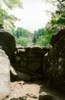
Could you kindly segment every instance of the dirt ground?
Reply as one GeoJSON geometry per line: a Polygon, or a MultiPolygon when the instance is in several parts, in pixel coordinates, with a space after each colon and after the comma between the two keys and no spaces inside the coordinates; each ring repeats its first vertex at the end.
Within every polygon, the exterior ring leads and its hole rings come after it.
{"type": "MultiPolygon", "coordinates": [[[[10,84],[11,90],[11,92],[9,96],[6,100],[11,100],[12,98],[17,98],[22,97],[27,100],[38,100],[40,88],[41,84],[31,83],[26,82],[28,83],[23,82],[25,81],[22,81],[18,82],[14,82],[10,84]]],[[[13,100],[14,100],[15,99],[13,99],[13,100]]]]}
{"type": "MultiPolygon", "coordinates": [[[[4,99],[7,100],[39,100],[39,96],[42,92],[44,94],[42,95],[53,94],[51,95],[55,96],[56,99],[53,100],[65,100],[65,98],[62,96],[61,95],[59,96],[55,91],[53,92],[48,91],[42,83],[43,82],[28,82],[20,81],[18,82],[14,82],[10,83],[11,91],[10,96],[9,94],[8,98],[4,99]],[[17,98],[18,99],[16,99],[16,98],[17,98]],[[22,99],[22,98],[23,98],[24,99],[22,99]]],[[[46,99],[45,98],[45,100],[46,100],[46,99]]]]}

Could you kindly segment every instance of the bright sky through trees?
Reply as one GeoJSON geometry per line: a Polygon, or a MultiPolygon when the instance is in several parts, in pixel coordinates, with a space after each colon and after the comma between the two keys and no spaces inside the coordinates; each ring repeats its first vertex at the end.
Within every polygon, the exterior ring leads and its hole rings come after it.
{"type": "Polygon", "coordinates": [[[29,30],[29,31],[34,32],[32,31],[39,29],[37,28],[41,28],[45,27],[46,23],[50,20],[51,16],[51,15],[46,13],[46,10],[53,11],[56,9],[50,4],[48,4],[44,3],[44,0],[22,0],[23,5],[23,9],[18,9],[18,8],[12,11],[14,12],[11,12],[17,16],[17,17],[21,19],[19,22],[16,22],[16,26],[18,27],[22,27],[29,30]]]}

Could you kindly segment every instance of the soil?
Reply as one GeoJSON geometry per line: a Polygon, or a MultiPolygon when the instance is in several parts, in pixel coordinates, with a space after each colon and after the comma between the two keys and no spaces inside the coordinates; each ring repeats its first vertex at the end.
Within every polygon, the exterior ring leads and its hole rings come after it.
{"type": "MultiPolygon", "coordinates": [[[[39,100],[39,96],[42,92],[43,95],[48,95],[49,94],[55,97],[55,99],[53,100],[65,100],[65,97],[60,95],[55,91],[51,90],[49,92],[49,88],[46,88],[44,84],[43,86],[43,82],[38,82],[40,81],[34,82],[28,82],[21,81],[17,82],[12,82],[10,83],[11,91],[10,95],[4,100],[39,100]]],[[[45,98],[45,100],[46,100],[46,99],[45,98]]]]}

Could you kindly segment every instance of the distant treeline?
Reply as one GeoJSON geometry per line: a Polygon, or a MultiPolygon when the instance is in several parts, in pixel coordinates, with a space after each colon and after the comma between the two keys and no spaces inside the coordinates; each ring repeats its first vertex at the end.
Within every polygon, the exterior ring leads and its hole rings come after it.
{"type": "Polygon", "coordinates": [[[38,29],[37,31],[34,31],[34,33],[32,33],[27,30],[22,28],[23,27],[18,27],[14,32],[13,30],[13,34],[16,40],[16,43],[23,46],[47,46],[51,45],[49,44],[51,36],[45,33],[47,32],[43,29],[45,28],[38,29]]]}

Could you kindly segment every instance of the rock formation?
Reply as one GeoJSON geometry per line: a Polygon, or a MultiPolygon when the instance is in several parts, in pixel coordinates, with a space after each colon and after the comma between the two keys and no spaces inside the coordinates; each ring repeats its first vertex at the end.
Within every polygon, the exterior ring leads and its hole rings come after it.
{"type": "Polygon", "coordinates": [[[2,25],[0,23],[0,45],[5,52],[8,56],[11,62],[14,60],[14,55],[15,57],[14,53],[16,49],[16,45],[14,37],[8,32],[5,30],[4,29],[2,25]]]}
{"type": "Polygon", "coordinates": [[[15,68],[18,74],[20,79],[24,79],[24,80],[26,79],[21,76],[26,76],[27,74],[28,78],[25,80],[29,79],[28,80],[30,79],[31,80],[37,80],[42,78],[43,72],[43,64],[44,54],[48,52],[49,52],[50,49],[46,47],[42,47],[42,48],[37,47],[29,48],[31,47],[23,48],[22,47],[17,49],[18,51],[16,57],[16,66],[15,64],[16,67],[15,68]],[[23,75],[24,74],[26,75],[23,75]]]}
{"type": "Polygon", "coordinates": [[[10,63],[8,57],[3,50],[0,49],[0,100],[1,100],[7,96],[9,95],[10,91],[10,63]]]}
{"type": "Polygon", "coordinates": [[[57,33],[57,34],[58,35],[52,36],[52,40],[51,38],[53,46],[51,50],[49,52],[47,56],[46,62],[48,63],[45,63],[45,71],[44,69],[45,73],[46,76],[44,76],[48,79],[47,80],[52,86],[61,91],[61,90],[65,92],[65,29],[63,29],[57,33]]]}
{"type": "Polygon", "coordinates": [[[8,56],[10,60],[11,63],[15,69],[18,75],[16,76],[15,81],[16,79],[25,80],[34,80],[43,79],[43,80],[57,89],[61,90],[65,92],[65,29],[60,30],[58,33],[52,36],[51,41],[52,48],[45,47],[39,48],[40,47],[36,47],[30,48],[32,47],[22,48],[24,47],[17,48],[16,56],[15,53],[16,49],[16,45],[14,37],[6,31],[5,31],[1,25],[0,26],[0,43],[1,49],[3,49],[8,56]]]}

